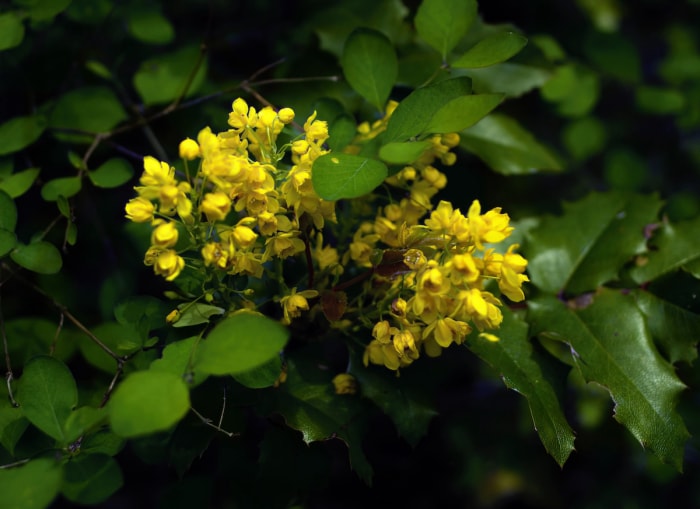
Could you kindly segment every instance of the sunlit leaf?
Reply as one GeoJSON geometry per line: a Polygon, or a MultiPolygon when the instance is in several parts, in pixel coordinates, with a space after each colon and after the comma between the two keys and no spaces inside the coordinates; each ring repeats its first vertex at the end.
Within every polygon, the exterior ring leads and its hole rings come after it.
{"type": "Polygon", "coordinates": [[[51,243],[44,241],[40,241],[27,244],[18,244],[11,253],[12,260],[19,265],[29,270],[42,274],[54,274],[60,271],[63,263],[60,251],[51,243]]]}
{"type": "Polygon", "coordinates": [[[529,301],[530,320],[534,333],[569,344],[574,363],[588,382],[596,382],[608,390],[615,405],[614,417],[630,431],[644,447],[649,449],[663,461],[671,464],[678,470],[682,470],[684,446],[689,434],[680,416],[674,409],[684,385],[677,377],[672,366],[663,359],[654,347],[644,316],[635,303],[634,298],[612,290],[601,290],[594,297],[591,305],[575,311],[553,297],[529,301]]]}
{"type": "Polygon", "coordinates": [[[398,72],[398,62],[393,46],[386,36],[380,32],[364,28],[359,28],[352,33],[346,42],[341,60],[341,63],[345,77],[353,89],[378,109],[382,111],[396,79],[398,72]]]}
{"type": "Polygon", "coordinates": [[[326,200],[335,200],[359,197],[368,194],[381,184],[388,174],[388,168],[381,162],[374,159],[339,153],[331,153],[320,156],[314,161],[312,173],[312,181],[314,189],[319,196],[326,200]]]}
{"type": "Polygon", "coordinates": [[[107,406],[112,430],[118,435],[124,437],[132,437],[145,435],[169,429],[182,419],[190,408],[189,391],[181,376],[163,371],[148,370],[135,372],[128,376],[117,386],[107,406]]]}
{"type": "Polygon", "coordinates": [[[447,55],[467,32],[477,16],[477,2],[473,0],[423,0],[419,7],[414,20],[417,32],[422,39],[439,52],[445,61],[447,55]]]}
{"type": "Polygon", "coordinates": [[[42,198],[47,201],[56,201],[60,195],[67,198],[69,198],[79,193],[82,187],[82,179],[77,176],[72,177],[62,177],[50,180],[45,183],[41,190],[42,198]]]}
{"type": "Polygon", "coordinates": [[[10,11],[0,15],[0,51],[9,49],[20,45],[24,38],[25,30],[21,18],[17,16],[14,12],[10,11]]]}
{"type": "Polygon", "coordinates": [[[181,96],[188,97],[196,93],[205,80],[207,69],[207,63],[205,58],[201,57],[201,50],[195,46],[188,46],[171,53],[143,62],[134,77],[134,85],[145,105],[149,105],[167,103],[176,99],[181,96]],[[190,82],[191,73],[195,73],[193,77],[190,82]]]}
{"type": "Polygon", "coordinates": [[[450,63],[451,67],[474,68],[478,68],[490,66],[499,63],[503,62],[520,52],[527,43],[527,39],[521,35],[513,32],[502,32],[493,34],[483,39],[458,58],[450,63]]]}
{"type": "Polygon", "coordinates": [[[2,499],[3,509],[46,509],[58,494],[62,484],[63,470],[56,460],[47,458],[31,459],[26,464],[13,468],[6,468],[0,469],[0,491],[3,495],[2,499]]]}
{"type": "Polygon", "coordinates": [[[453,132],[458,132],[474,125],[500,104],[504,96],[501,94],[480,94],[457,97],[435,111],[429,121],[425,129],[426,132],[431,133],[441,134],[453,132]]]}
{"type": "Polygon", "coordinates": [[[22,195],[29,190],[32,185],[35,181],[39,174],[40,170],[39,168],[30,168],[13,174],[0,180],[0,190],[5,191],[11,198],[16,198],[22,195]]]}
{"type": "Polygon", "coordinates": [[[65,424],[74,407],[78,401],[78,392],[76,382],[67,366],[57,359],[47,356],[39,356],[29,361],[25,367],[21,378],[17,399],[26,418],[35,426],[62,444],[66,445],[68,441],[64,429],[65,424]]]}
{"type": "Polygon", "coordinates": [[[0,155],[8,154],[19,151],[35,142],[41,135],[45,129],[47,124],[46,119],[43,115],[33,115],[13,118],[1,124],[0,125],[0,155]]]}
{"type": "Polygon", "coordinates": [[[133,168],[129,162],[121,158],[115,158],[107,161],[95,170],[87,173],[91,181],[95,186],[105,188],[113,188],[123,185],[131,179],[134,173],[133,168]]]}

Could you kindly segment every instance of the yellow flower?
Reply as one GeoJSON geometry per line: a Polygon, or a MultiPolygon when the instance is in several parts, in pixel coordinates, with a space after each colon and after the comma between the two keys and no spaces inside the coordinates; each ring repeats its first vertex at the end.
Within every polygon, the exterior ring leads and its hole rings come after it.
{"type": "Polygon", "coordinates": [[[139,182],[144,186],[151,187],[149,186],[158,187],[169,184],[171,185],[175,185],[174,170],[168,163],[159,161],[151,156],[146,156],[144,159],[144,172],[139,182]]]}
{"type": "Polygon", "coordinates": [[[164,277],[168,281],[174,280],[181,272],[184,268],[185,264],[184,259],[178,255],[176,251],[170,249],[164,250],[159,253],[153,266],[155,273],[164,277]]]}
{"type": "Polygon", "coordinates": [[[166,317],[166,323],[171,324],[172,324],[176,322],[180,319],[181,315],[181,312],[177,309],[173,309],[166,317]]]}
{"type": "Polygon", "coordinates": [[[153,231],[151,237],[151,244],[160,248],[163,249],[174,247],[177,243],[179,234],[175,223],[171,221],[159,224],[153,231]]]}
{"type": "Polygon", "coordinates": [[[181,158],[188,160],[192,160],[196,158],[200,155],[200,150],[199,146],[196,141],[189,138],[187,138],[181,142],[179,146],[179,154],[181,158]]]}
{"type": "Polygon", "coordinates": [[[288,124],[292,122],[294,118],[295,114],[295,112],[290,108],[282,108],[278,113],[279,120],[284,124],[288,124]]]}
{"type": "Polygon", "coordinates": [[[415,339],[411,331],[406,329],[398,332],[393,336],[393,345],[400,358],[406,355],[412,358],[417,358],[419,354],[415,340],[415,339]]]}
{"type": "Polygon", "coordinates": [[[225,219],[231,208],[231,200],[224,192],[217,192],[213,193],[206,193],[200,207],[200,211],[206,215],[207,221],[212,222],[219,221],[225,219]]]}
{"type": "Polygon", "coordinates": [[[340,373],[333,378],[332,382],[334,386],[335,392],[337,395],[354,394],[357,392],[357,381],[351,374],[347,373],[340,373]]]}
{"type": "Polygon", "coordinates": [[[280,303],[283,309],[284,319],[281,321],[285,324],[290,324],[292,319],[301,315],[301,310],[309,310],[308,298],[313,298],[318,296],[318,292],[315,290],[306,290],[296,293],[296,287],[292,289],[290,294],[285,296],[280,299],[280,303]]]}
{"type": "Polygon", "coordinates": [[[155,207],[151,201],[142,197],[137,197],[130,200],[125,206],[126,216],[131,221],[139,223],[151,221],[153,220],[154,216],[155,207]]]}
{"type": "Polygon", "coordinates": [[[234,228],[231,234],[237,246],[245,248],[249,246],[254,243],[258,236],[252,229],[246,226],[239,225],[234,228]]]}
{"type": "Polygon", "coordinates": [[[468,324],[462,321],[455,320],[449,317],[437,319],[426,327],[423,332],[424,340],[432,333],[436,343],[443,348],[449,347],[452,343],[461,344],[465,336],[472,332],[468,324]]]}

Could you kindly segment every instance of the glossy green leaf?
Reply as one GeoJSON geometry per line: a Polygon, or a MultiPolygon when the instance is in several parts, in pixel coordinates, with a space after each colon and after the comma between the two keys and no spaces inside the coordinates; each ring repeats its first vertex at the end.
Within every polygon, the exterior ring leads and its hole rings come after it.
{"type": "Polygon", "coordinates": [[[634,256],[645,250],[644,227],[656,219],[662,204],[657,196],[627,195],[616,193],[592,193],[578,202],[564,204],[564,214],[559,217],[545,217],[538,226],[530,231],[526,256],[529,261],[528,269],[532,283],[544,291],[555,293],[561,290],[577,293],[593,290],[604,283],[618,279],[618,273],[634,256]]]}
{"type": "Polygon", "coordinates": [[[357,28],[347,39],[341,60],[341,64],[345,78],[354,90],[382,112],[398,74],[398,62],[394,48],[388,38],[380,32],[365,28],[357,28]]]}
{"type": "Polygon", "coordinates": [[[69,414],[64,426],[64,431],[67,442],[72,443],[80,437],[85,435],[89,431],[93,429],[104,421],[108,415],[105,408],[100,408],[87,406],[83,406],[75,410],[69,414]]]}
{"type": "Polygon", "coordinates": [[[527,43],[527,39],[521,35],[513,32],[503,32],[493,34],[484,38],[462,55],[451,63],[451,67],[466,68],[480,68],[489,66],[506,61],[521,51],[527,43]]]}
{"type": "Polygon", "coordinates": [[[183,377],[190,387],[194,387],[202,383],[209,376],[199,370],[193,372],[192,368],[193,354],[200,338],[194,336],[188,338],[176,341],[166,346],[163,350],[162,357],[153,361],[150,366],[150,370],[168,372],[178,376],[183,377]]]}
{"type": "Polygon", "coordinates": [[[10,455],[14,456],[17,443],[29,424],[29,421],[25,418],[21,409],[12,406],[9,401],[9,398],[0,401],[0,444],[10,455]]]}
{"type": "Polygon", "coordinates": [[[61,491],[66,498],[72,502],[83,505],[94,505],[105,501],[123,485],[123,478],[120,467],[113,458],[105,454],[81,454],[67,462],[64,469],[64,480],[61,491]]]}
{"type": "Polygon", "coordinates": [[[379,157],[384,161],[390,164],[407,164],[415,161],[432,145],[430,141],[409,141],[407,142],[392,142],[382,146],[379,152],[379,157]]]}
{"type": "Polygon", "coordinates": [[[175,33],[173,26],[163,15],[160,11],[154,8],[137,4],[129,10],[128,17],[128,27],[129,31],[133,37],[142,42],[150,44],[166,44],[170,42],[174,39],[175,33]]]}
{"type": "Polygon", "coordinates": [[[4,509],[46,509],[58,494],[62,483],[63,470],[57,461],[47,458],[39,458],[30,461],[23,465],[13,468],[0,469],[0,493],[2,493],[2,505],[4,509]]]}
{"type": "Polygon", "coordinates": [[[422,135],[432,133],[429,129],[434,115],[453,101],[470,95],[472,90],[470,78],[461,77],[447,80],[417,89],[402,100],[394,111],[388,123],[384,138],[385,143],[408,140],[422,135]]]}
{"type": "Polygon", "coordinates": [[[684,386],[677,377],[672,366],[663,359],[655,349],[643,314],[636,305],[634,297],[610,290],[603,290],[592,297],[592,303],[583,309],[573,310],[555,298],[543,298],[529,302],[530,320],[534,333],[566,343],[570,347],[573,360],[587,382],[597,382],[608,390],[615,405],[614,418],[625,426],[645,448],[649,448],[664,462],[672,464],[677,470],[682,470],[684,445],[689,435],[680,415],[675,411],[676,402],[684,386]]]}
{"type": "Polygon", "coordinates": [[[173,327],[182,327],[202,324],[210,321],[211,317],[221,315],[226,311],[223,308],[204,303],[186,303],[178,305],[178,310],[180,310],[181,314],[177,321],[172,324],[173,327]]]}
{"type": "Polygon", "coordinates": [[[547,361],[532,348],[528,333],[528,326],[504,308],[504,320],[499,329],[493,332],[499,337],[499,342],[492,342],[475,334],[465,342],[467,347],[493,368],[498,371],[507,387],[516,391],[527,399],[534,425],[547,452],[552,455],[559,465],[563,466],[574,447],[574,434],[564,414],[556,388],[563,385],[563,380],[556,380],[547,370],[547,361]]]}
{"type": "Polygon", "coordinates": [[[124,437],[132,437],[141,436],[169,429],[182,419],[190,408],[189,391],[181,376],[163,371],[137,371],[129,375],[117,386],[107,406],[112,430],[118,435],[124,437]]]}
{"type": "Polygon", "coordinates": [[[130,180],[134,174],[133,168],[129,162],[121,158],[115,158],[107,161],[95,170],[87,173],[91,181],[95,186],[105,188],[112,188],[121,186],[130,180]]]}
{"type": "Polygon", "coordinates": [[[353,155],[338,153],[329,153],[319,157],[314,161],[312,173],[312,181],[314,189],[319,196],[326,200],[333,200],[354,198],[368,194],[381,184],[388,175],[388,169],[383,163],[377,160],[353,155]]]}
{"type": "Polygon", "coordinates": [[[631,270],[631,276],[639,284],[656,279],[662,275],[678,269],[689,263],[696,262],[700,256],[700,238],[697,233],[700,229],[700,218],[675,223],[665,222],[657,230],[650,241],[654,248],[637,261],[637,266],[631,270]]]}
{"type": "Polygon", "coordinates": [[[458,132],[472,126],[482,119],[502,102],[504,96],[501,94],[479,94],[459,97],[452,100],[435,111],[429,121],[425,129],[426,132],[431,133],[441,134],[453,132],[458,132]]]}
{"type": "Polygon", "coordinates": [[[281,357],[277,356],[272,359],[263,365],[248,371],[232,375],[234,379],[243,386],[253,389],[259,389],[273,386],[278,381],[283,368],[281,357]]]}
{"type": "Polygon", "coordinates": [[[82,180],[79,176],[72,177],[62,177],[50,180],[45,183],[41,190],[42,198],[47,201],[56,201],[60,195],[67,198],[69,198],[79,193],[82,187],[82,180]]]}
{"type": "Polygon", "coordinates": [[[60,251],[51,243],[44,241],[40,241],[29,244],[18,244],[11,253],[11,257],[13,261],[22,267],[41,274],[54,274],[60,271],[63,263],[60,251]]]}
{"type": "Polygon", "coordinates": [[[698,357],[697,344],[700,339],[700,315],[687,310],[678,305],[663,299],[645,290],[637,289],[632,292],[638,306],[644,314],[652,337],[656,340],[665,355],[672,364],[681,361],[690,363],[698,357]]]}
{"type": "Polygon", "coordinates": [[[29,190],[32,185],[35,181],[39,174],[40,170],[39,168],[30,168],[13,174],[0,180],[0,190],[6,192],[11,198],[16,198],[22,195],[29,190]]]}
{"type": "Polygon", "coordinates": [[[448,54],[457,44],[470,28],[477,16],[477,2],[473,0],[423,0],[419,7],[414,20],[417,32],[421,38],[440,53],[445,61],[448,54]]]}
{"type": "Polygon", "coordinates": [[[32,115],[28,116],[16,117],[0,124],[0,155],[10,154],[21,150],[35,142],[43,133],[47,125],[46,118],[42,115],[32,115]]]}
{"type": "Polygon", "coordinates": [[[12,232],[15,230],[18,216],[17,209],[14,201],[8,193],[0,190],[0,228],[12,232]]]}
{"type": "Polygon", "coordinates": [[[490,167],[499,173],[506,175],[531,174],[541,170],[562,170],[561,164],[551,151],[536,141],[532,134],[526,130],[513,118],[494,112],[460,134],[460,147],[474,154],[481,159],[490,167]]]}
{"type": "Polygon", "coordinates": [[[351,395],[336,395],[331,380],[330,374],[326,372],[319,376],[317,368],[305,360],[287,359],[288,374],[286,382],[282,384],[276,394],[275,410],[281,414],[289,426],[301,432],[304,440],[307,444],[312,442],[338,438],[345,442],[349,450],[351,466],[367,484],[371,484],[372,468],[364,454],[361,445],[365,429],[365,423],[362,417],[363,404],[359,397],[351,395]]]}
{"type": "Polygon", "coordinates": [[[506,62],[487,67],[476,69],[470,69],[464,73],[472,79],[474,93],[502,93],[509,97],[519,97],[548,83],[551,78],[551,71],[540,67],[517,63],[506,62]]]}
{"type": "Polygon", "coordinates": [[[208,374],[219,375],[242,373],[263,365],[278,355],[289,339],[289,331],[280,323],[262,315],[243,312],[226,318],[217,324],[200,344],[195,355],[194,369],[208,374]]]}
{"type": "Polygon", "coordinates": [[[145,105],[150,105],[168,103],[182,96],[189,97],[195,94],[206,78],[207,66],[206,59],[202,58],[200,49],[195,46],[188,46],[171,53],[159,56],[155,59],[144,61],[133,79],[135,87],[145,105]],[[190,82],[191,73],[195,73],[193,77],[190,82]]]}
{"type": "Polygon", "coordinates": [[[47,356],[39,356],[30,360],[24,368],[17,396],[17,400],[26,418],[39,429],[62,444],[67,446],[68,440],[63,427],[78,401],[78,392],[76,382],[67,366],[57,359],[47,356]]]}
{"type": "Polygon", "coordinates": [[[128,117],[123,107],[112,90],[106,87],[85,87],[73,90],[61,96],[56,103],[49,118],[50,127],[58,129],[71,129],[83,131],[90,133],[97,133],[109,131],[128,117]]]}
{"type": "Polygon", "coordinates": [[[24,38],[25,30],[21,19],[14,12],[10,11],[0,15],[0,51],[6,50],[17,46],[21,44],[24,38]]]}

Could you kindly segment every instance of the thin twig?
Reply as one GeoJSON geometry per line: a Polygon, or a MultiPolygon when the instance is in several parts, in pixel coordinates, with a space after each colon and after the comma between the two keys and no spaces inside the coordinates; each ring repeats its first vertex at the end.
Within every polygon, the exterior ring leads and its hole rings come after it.
{"type": "Polygon", "coordinates": [[[18,461],[11,463],[3,465],[0,465],[0,469],[8,469],[20,466],[25,464],[29,462],[31,460],[29,459],[23,459],[18,461]]]}
{"type": "Polygon", "coordinates": [[[191,407],[192,412],[202,421],[202,423],[213,428],[222,433],[223,433],[231,438],[235,436],[239,436],[241,433],[229,432],[225,430],[219,426],[213,423],[211,419],[205,417],[196,410],[195,408],[191,407]]]}
{"type": "Polygon", "coordinates": [[[2,312],[2,292],[0,288],[0,332],[3,342],[6,371],[5,376],[9,399],[13,407],[18,407],[18,404],[14,398],[12,388],[12,382],[14,378],[11,363],[9,352],[9,347],[6,332],[4,320],[2,312]]]}
{"type": "Polygon", "coordinates": [[[59,323],[55,333],[54,338],[50,347],[49,353],[52,357],[54,355],[59,336],[64,324],[64,315],[62,311],[59,315],[59,323]]]}

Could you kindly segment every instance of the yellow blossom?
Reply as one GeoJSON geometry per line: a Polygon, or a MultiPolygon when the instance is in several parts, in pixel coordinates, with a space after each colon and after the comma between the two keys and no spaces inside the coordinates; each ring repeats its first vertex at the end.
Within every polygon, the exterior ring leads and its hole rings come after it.
{"type": "Polygon", "coordinates": [[[162,249],[174,247],[177,243],[178,239],[178,231],[176,225],[173,221],[170,221],[159,224],[153,231],[151,237],[151,244],[162,249]]]}
{"type": "Polygon", "coordinates": [[[280,303],[283,309],[283,313],[284,317],[282,321],[285,324],[290,324],[292,319],[301,315],[301,311],[310,309],[309,308],[308,298],[313,298],[318,296],[318,292],[315,290],[304,290],[297,293],[296,287],[291,289],[291,293],[281,298],[280,303]]]}
{"type": "Polygon", "coordinates": [[[288,108],[283,108],[279,110],[278,115],[280,121],[284,124],[288,124],[292,122],[294,118],[295,114],[295,113],[292,109],[287,107],[288,108]]]}
{"type": "Polygon", "coordinates": [[[357,382],[355,378],[351,374],[347,373],[340,373],[333,378],[332,382],[334,386],[335,393],[339,395],[349,395],[357,393],[357,382]]]}
{"type": "Polygon", "coordinates": [[[200,207],[200,211],[205,214],[209,222],[221,221],[221,220],[225,219],[231,208],[231,200],[224,192],[218,192],[214,193],[206,193],[200,207]]]}
{"type": "Polygon", "coordinates": [[[157,257],[153,266],[155,273],[164,277],[168,281],[174,280],[182,271],[185,265],[184,259],[178,255],[176,251],[169,249],[160,252],[157,257]]]}
{"type": "Polygon", "coordinates": [[[196,158],[200,155],[200,148],[196,141],[189,138],[187,138],[181,142],[179,146],[179,154],[181,158],[188,160],[192,160],[196,158]]]}
{"type": "Polygon", "coordinates": [[[151,201],[142,197],[137,197],[132,199],[127,203],[125,208],[126,212],[126,217],[131,221],[139,223],[153,221],[155,208],[151,201]]]}

